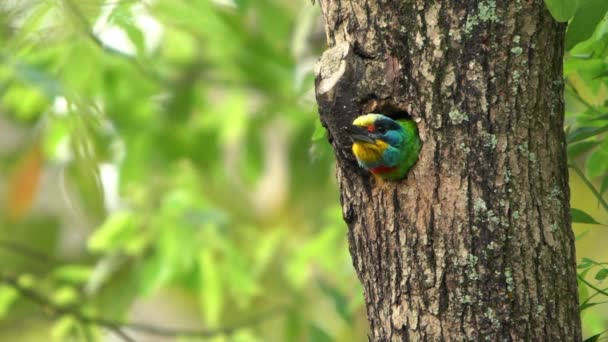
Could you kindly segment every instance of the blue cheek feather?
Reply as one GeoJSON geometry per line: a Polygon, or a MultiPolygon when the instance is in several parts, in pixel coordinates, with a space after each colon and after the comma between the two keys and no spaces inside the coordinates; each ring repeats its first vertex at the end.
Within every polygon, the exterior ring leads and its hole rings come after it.
{"type": "Polygon", "coordinates": [[[384,134],[382,139],[386,142],[393,148],[400,149],[402,145],[403,141],[403,137],[404,138],[402,133],[397,131],[388,131],[388,132],[384,134]]]}
{"type": "Polygon", "coordinates": [[[389,146],[384,152],[383,154],[382,163],[383,166],[395,166],[399,164],[400,157],[401,153],[401,150],[392,146],[389,146]]]}

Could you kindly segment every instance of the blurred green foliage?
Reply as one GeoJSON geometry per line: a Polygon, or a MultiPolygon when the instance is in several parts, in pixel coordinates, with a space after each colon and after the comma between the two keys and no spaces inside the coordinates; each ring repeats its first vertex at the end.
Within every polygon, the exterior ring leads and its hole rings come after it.
{"type": "MultiPolygon", "coordinates": [[[[367,327],[361,290],[351,265],[334,177],[331,152],[318,122],[312,89],[312,69],[325,44],[317,7],[306,0],[167,0],[145,1],[123,0],[5,0],[0,3],[0,166],[1,175],[0,257],[0,328],[2,341],[95,340],[109,333],[124,339],[111,325],[88,324],[84,318],[105,318],[115,322],[143,322],[155,327],[205,331],[236,326],[227,333],[212,334],[215,341],[362,341],[367,327]]],[[[566,39],[565,75],[567,108],[566,128],[572,165],[573,213],[579,248],[582,309],[586,336],[595,336],[606,329],[605,286],[607,253],[596,248],[580,248],[608,222],[608,207],[602,197],[608,190],[608,25],[604,1],[586,0],[557,8],[563,20],[571,20],[566,39]]],[[[192,340],[196,337],[162,336],[129,326],[122,330],[136,340],[192,340]]],[[[166,329],[163,335],[180,335],[166,329]]]]}
{"type": "MultiPolygon", "coordinates": [[[[77,306],[79,312],[116,321],[148,322],[152,326],[214,330],[262,316],[259,324],[247,324],[230,335],[221,334],[215,339],[244,341],[319,340],[350,341],[365,334],[366,328],[361,290],[348,255],[329,146],[321,134],[311,141],[317,119],[311,70],[324,44],[318,10],[306,1],[187,1],[183,0],[133,1],[69,1],[33,0],[0,4],[0,82],[3,129],[22,133],[2,147],[2,174],[7,174],[1,230],[2,270],[21,281],[26,276],[31,287],[60,307],[77,306]],[[22,251],[24,246],[45,254],[42,260],[22,251]],[[53,209],[36,198],[49,196],[53,209]],[[188,319],[173,318],[171,312],[178,310],[188,319]],[[142,314],[137,305],[156,312],[152,315],[142,314]],[[179,305],[170,303],[176,298],[188,298],[179,305]],[[170,304],[153,304],[160,298],[170,304]]],[[[108,331],[79,321],[77,316],[61,312],[33,319],[41,311],[7,286],[0,288],[1,340],[40,340],[43,335],[57,339],[95,339],[108,331]]],[[[143,341],[154,337],[126,327],[132,338],[143,341]]]]}

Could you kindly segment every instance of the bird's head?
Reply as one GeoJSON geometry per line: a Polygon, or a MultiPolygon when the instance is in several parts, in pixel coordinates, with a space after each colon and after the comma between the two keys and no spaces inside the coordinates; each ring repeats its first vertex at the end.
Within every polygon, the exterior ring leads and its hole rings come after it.
{"type": "Polygon", "coordinates": [[[401,148],[404,138],[404,131],[402,126],[396,121],[386,116],[379,114],[366,114],[356,118],[350,127],[348,133],[353,142],[352,148],[355,156],[361,165],[365,167],[376,166],[382,166],[386,157],[386,151],[392,148],[397,150],[401,148]]]}

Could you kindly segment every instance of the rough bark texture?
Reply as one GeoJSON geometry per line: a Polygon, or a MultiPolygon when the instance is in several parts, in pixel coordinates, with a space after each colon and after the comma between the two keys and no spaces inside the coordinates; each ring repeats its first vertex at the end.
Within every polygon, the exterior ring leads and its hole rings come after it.
{"type": "Polygon", "coordinates": [[[565,26],[554,22],[541,0],[320,0],[330,47],[322,56],[317,71],[317,95],[321,116],[337,156],[337,173],[353,262],[364,288],[372,341],[573,341],[581,339],[576,280],[574,241],[570,223],[568,178],[563,123],[562,43],[565,26]],[[380,183],[356,165],[344,129],[357,115],[373,111],[395,117],[410,115],[417,120],[423,142],[420,159],[405,181],[380,183]]]}

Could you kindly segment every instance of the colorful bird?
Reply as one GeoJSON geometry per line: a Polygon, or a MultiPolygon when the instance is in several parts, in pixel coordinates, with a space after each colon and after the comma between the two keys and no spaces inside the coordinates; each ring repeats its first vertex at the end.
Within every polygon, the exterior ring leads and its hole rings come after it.
{"type": "Polygon", "coordinates": [[[380,114],[366,114],[356,118],[347,132],[353,141],[352,150],[360,166],[384,180],[399,180],[404,178],[412,166],[417,162],[421,144],[416,124],[413,120],[403,119],[395,120],[380,114]]]}

